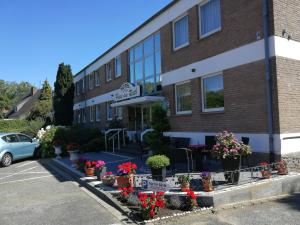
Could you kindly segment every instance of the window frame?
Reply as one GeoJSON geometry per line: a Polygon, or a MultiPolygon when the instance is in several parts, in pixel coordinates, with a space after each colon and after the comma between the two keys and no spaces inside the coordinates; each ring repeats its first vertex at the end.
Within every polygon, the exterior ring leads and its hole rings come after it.
{"type": "Polygon", "coordinates": [[[94,82],[93,84],[94,76],[94,72],[89,75],[88,76],[89,86],[89,90],[92,90],[94,87],[94,82]]]}
{"type": "Polygon", "coordinates": [[[225,98],[224,101],[224,107],[220,107],[216,108],[205,109],[205,101],[204,97],[205,99],[204,88],[204,79],[216,76],[222,76],[223,80],[223,93],[224,91],[224,77],[223,72],[217,72],[219,73],[215,73],[203,76],[202,78],[201,76],[201,94],[202,108],[202,112],[208,113],[211,112],[224,112],[225,110],[225,98]]]}
{"type": "Polygon", "coordinates": [[[107,121],[112,121],[113,119],[113,109],[111,106],[112,110],[111,117],[109,117],[109,109],[111,102],[106,102],[106,117],[107,121]]]}
{"type": "Polygon", "coordinates": [[[95,86],[95,87],[99,87],[100,85],[100,74],[98,70],[95,71],[95,86]],[[97,78],[98,76],[98,79],[96,79],[97,78]]]}
{"type": "Polygon", "coordinates": [[[119,107],[115,107],[115,114],[116,120],[122,120],[123,118],[123,107],[121,106],[117,106],[119,107]],[[122,116],[118,117],[119,116],[118,112],[119,108],[121,111],[121,115],[122,116]]]}
{"type": "MultiPolygon", "coordinates": [[[[192,114],[192,109],[191,110],[183,111],[178,111],[178,106],[177,108],[178,104],[177,95],[178,91],[177,90],[177,86],[184,85],[182,84],[190,83],[191,86],[191,80],[188,80],[183,82],[177,83],[175,85],[175,109],[176,115],[185,115],[192,114]]],[[[191,88],[191,99],[192,97],[192,86],[191,88]]],[[[191,108],[192,108],[192,104],[191,103],[191,108]]]]}
{"type": "Polygon", "coordinates": [[[115,76],[116,78],[121,77],[122,73],[122,62],[121,55],[117,55],[119,56],[115,57],[115,76]],[[117,71],[117,62],[118,58],[120,61],[120,70],[118,75],[117,71]]]}
{"type": "Polygon", "coordinates": [[[112,70],[111,63],[109,62],[105,64],[105,74],[106,82],[108,82],[112,81],[112,70]],[[108,77],[108,73],[110,76],[111,77],[108,77]],[[107,69],[110,68],[110,70],[107,69]]]}
{"type": "Polygon", "coordinates": [[[173,21],[172,22],[172,31],[173,39],[172,37],[173,45],[173,50],[176,51],[189,45],[189,17],[187,12],[185,12],[185,13],[178,17],[173,21]],[[185,17],[186,15],[187,17],[187,22],[188,32],[187,30],[188,34],[187,43],[181,45],[176,47],[175,44],[176,44],[175,39],[175,26],[176,22],[177,22],[185,17]]]}
{"type": "Polygon", "coordinates": [[[83,108],[82,111],[83,115],[82,116],[82,123],[86,123],[86,108],[83,108]]]}
{"type": "Polygon", "coordinates": [[[94,112],[94,106],[90,106],[89,109],[90,122],[94,122],[95,112],[94,114],[95,110],[94,112]]]}
{"type": "Polygon", "coordinates": [[[199,27],[198,25],[199,33],[199,39],[202,39],[207,37],[213,34],[222,30],[222,21],[221,4],[221,0],[220,3],[220,27],[209,32],[205,34],[202,34],[201,31],[201,7],[209,3],[212,0],[205,0],[205,1],[200,3],[199,5],[198,3],[198,17],[199,27]]]}
{"type": "Polygon", "coordinates": [[[97,122],[101,121],[101,108],[100,104],[97,104],[96,106],[95,119],[97,122]],[[99,119],[97,116],[97,109],[99,109],[99,119]]]}
{"type": "Polygon", "coordinates": [[[32,138],[31,138],[28,136],[24,134],[19,134],[18,132],[17,136],[20,143],[25,143],[23,142],[28,143],[32,143],[33,142],[32,138]],[[21,138],[22,136],[27,138],[29,140],[27,141],[21,141],[21,138]]]}

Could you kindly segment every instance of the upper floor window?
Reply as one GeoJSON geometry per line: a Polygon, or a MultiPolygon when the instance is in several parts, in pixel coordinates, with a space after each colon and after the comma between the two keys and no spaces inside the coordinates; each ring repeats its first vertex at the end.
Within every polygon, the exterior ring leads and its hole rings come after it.
{"type": "Polygon", "coordinates": [[[155,93],[156,91],[160,90],[160,85],[161,81],[160,77],[161,71],[161,64],[160,41],[160,32],[150,36],[146,39],[137,45],[130,49],[129,54],[130,78],[130,82],[142,86],[142,94],[146,95],[150,95],[155,93]]]}
{"type": "Polygon", "coordinates": [[[80,82],[76,82],[75,86],[76,88],[76,95],[80,95],[80,82]]]}
{"type": "Polygon", "coordinates": [[[187,46],[189,43],[189,38],[188,19],[188,15],[184,15],[174,21],[173,24],[173,46],[174,50],[187,46]]]}
{"type": "Polygon", "coordinates": [[[99,71],[95,71],[95,85],[96,87],[100,86],[100,75],[99,71]]]}
{"type": "Polygon", "coordinates": [[[112,74],[111,65],[112,64],[109,63],[105,64],[106,82],[107,80],[107,82],[112,80],[112,74]]]}
{"type": "Polygon", "coordinates": [[[178,84],[175,85],[176,106],[176,114],[188,114],[192,112],[192,103],[191,88],[191,84],[189,80],[188,82],[186,82],[178,84]]]}
{"type": "Polygon", "coordinates": [[[199,6],[199,15],[200,23],[199,21],[200,27],[200,37],[205,37],[211,34],[220,30],[221,28],[221,13],[220,0],[210,0],[199,6]]]}
{"type": "Polygon", "coordinates": [[[85,76],[84,78],[80,80],[81,86],[80,84],[81,88],[81,93],[85,93],[85,76]]]}
{"type": "Polygon", "coordinates": [[[224,92],[223,79],[223,75],[219,74],[217,75],[210,75],[202,78],[202,110],[205,112],[219,111],[223,111],[224,109],[224,92]]]}
{"type": "Polygon", "coordinates": [[[89,89],[93,89],[94,87],[94,73],[93,73],[88,76],[89,82],[89,89]]]}
{"type": "Polygon", "coordinates": [[[120,77],[121,75],[121,56],[119,56],[115,58],[115,77],[120,77]]]}
{"type": "Polygon", "coordinates": [[[96,105],[96,121],[100,121],[101,119],[101,113],[100,108],[100,104],[96,105]]]}

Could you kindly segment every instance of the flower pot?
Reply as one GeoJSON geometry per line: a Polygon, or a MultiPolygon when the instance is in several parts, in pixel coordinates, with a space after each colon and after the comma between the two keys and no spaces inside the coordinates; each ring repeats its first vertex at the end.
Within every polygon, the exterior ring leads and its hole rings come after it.
{"type": "Polygon", "coordinates": [[[131,175],[122,176],[118,176],[117,178],[117,182],[118,188],[129,187],[133,187],[134,185],[134,177],[131,173],[131,175]]]}
{"type": "Polygon", "coordinates": [[[267,171],[261,171],[262,177],[264,179],[270,179],[272,175],[271,172],[266,170],[267,171]]]}
{"type": "Polygon", "coordinates": [[[225,180],[229,183],[233,184],[237,184],[239,180],[240,172],[239,173],[240,165],[240,158],[234,159],[228,158],[224,158],[226,159],[222,159],[222,165],[223,167],[225,180]],[[230,172],[228,172],[226,171],[230,171],[230,172]],[[231,171],[235,171],[233,172],[231,172],[231,171]]]}
{"type": "Polygon", "coordinates": [[[61,157],[60,154],[62,153],[61,146],[54,146],[56,157],[58,159],[62,158],[61,157]]]}
{"type": "Polygon", "coordinates": [[[78,155],[79,151],[80,150],[75,150],[73,151],[69,151],[70,156],[70,160],[71,162],[73,167],[77,167],[77,163],[79,159],[79,153],[78,155]]]}
{"type": "Polygon", "coordinates": [[[95,169],[93,168],[85,168],[85,172],[87,176],[94,176],[95,172],[95,169]]]}
{"type": "Polygon", "coordinates": [[[102,178],[102,183],[105,185],[109,186],[113,186],[115,182],[115,179],[102,178]]]}
{"type": "Polygon", "coordinates": [[[288,174],[288,171],[286,167],[284,166],[279,166],[277,171],[279,172],[276,172],[280,175],[284,175],[288,174]]]}
{"type": "Polygon", "coordinates": [[[211,178],[202,178],[202,181],[203,191],[208,192],[210,192],[214,190],[214,187],[213,187],[211,178]]]}
{"type": "Polygon", "coordinates": [[[164,168],[157,168],[159,169],[151,168],[152,178],[154,180],[161,181],[165,182],[166,180],[166,167],[162,167],[164,168]]]}
{"type": "Polygon", "coordinates": [[[184,192],[190,189],[190,183],[189,182],[185,182],[181,184],[181,191],[184,192]]]}

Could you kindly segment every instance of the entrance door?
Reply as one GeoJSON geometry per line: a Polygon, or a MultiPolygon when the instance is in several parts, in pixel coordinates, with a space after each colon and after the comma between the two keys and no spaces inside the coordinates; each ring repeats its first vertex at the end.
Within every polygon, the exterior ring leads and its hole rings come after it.
{"type": "Polygon", "coordinates": [[[142,131],[151,127],[151,106],[146,105],[142,106],[128,107],[129,123],[129,130],[134,130],[138,132],[142,132],[142,131]]]}

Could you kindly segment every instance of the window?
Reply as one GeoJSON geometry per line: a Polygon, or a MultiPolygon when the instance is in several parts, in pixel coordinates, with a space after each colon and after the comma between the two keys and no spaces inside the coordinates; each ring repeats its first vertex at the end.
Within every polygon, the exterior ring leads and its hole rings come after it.
{"type": "Polygon", "coordinates": [[[219,111],[223,111],[224,109],[224,94],[223,79],[223,75],[211,75],[213,76],[209,76],[202,78],[202,107],[204,112],[219,111]]]}
{"type": "Polygon", "coordinates": [[[14,143],[19,142],[19,141],[16,135],[12,134],[14,135],[8,135],[3,138],[2,139],[7,142],[10,143],[14,143]]]}
{"type": "Polygon", "coordinates": [[[188,114],[192,112],[192,106],[191,101],[192,103],[191,92],[191,85],[190,81],[175,85],[176,107],[176,114],[188,114]]]}
{"type": "Polygon", "coordinates": [[[189,37],[188,20],[188,16],[186,15],[183,16],[173,22],[173,46],[174,50],[187,46],[189,43],[189,37]]]}
{"type": "Polygon", "coordinates": [[[78,110],[77,113],[77,123],[81,123],[81,110],[78,110]]]}
{"type": "Polygon", "coordinates": [[[18,133],[19,141],[22,142],[32,142],[32,139],[25,135],[19,134],[18,133]]]}
{"type": "Polygon", "coordinates": [[[116,119],[118,120],[122,120],[123,116],[123,108],[121,107],[116,107],[115,111],[116,109],[116,119]]]}
{"type": "Polygon", "coordinates": [[[86,110],[84,107],[81,112],[82,112],[82,122],[85,123],[86,121],[86,110]]]}
{"type": "Polygon", "coordinates": [[[90,122],[93,122],[95,118],[95,106],[91,106],[89,107],[90,111],[90,122]]]}
{"type": "Polygon", "coordinates": [[[121,75],[121,56],[119,56],[115,58],[115,77],[120,77],[121,75]]]}
{"type": "Polygon", "coordinates": [[[113,112],[111,105],[111,102],[107,102],[106,104],[107,108],[107,120],[112,120],[113,118],[113,114],[112,116],[113,112]]]}
{"type": "Polygon", "coordinates": [[[142,87],[142,95],[150,95],[155,94],[159,89],[160,84],[161,64],[160,41],[160,32],[150,36],[142,42],[130,49],[129,54],[130,79],[130,83],[141,85],[142,87]]]}
{"type": "Polygon", "coordinates": [[[93,89],[94,87],[94,73],[93,73],[88,76],[89,80],[89,89],[93,89]]]}
{"type": "Polygon", "coordinates": [[[101,117],[101,113],[100,115],[101,112],[100,109],[100,105],[96,105],[96,121],[100,121],[101,117]]]}
{"type": "Polygon", "coordinates": [[[99,71],[95,71],[95,85],[96,87],[100,86],[100,75],[99,71]]]}
{"type": "Polygon", "coordinates": [[[105,64],[106,79],[107,82],[112,80],[112,76],[111,65],[112,64],[109,63],[105,64]]]}
{"type": "Polygon", "coordinates": [[[76,94],[79,95],[80,95],[81,89],[80,91],[81,85],[80,81],[78,82],[76,82],[76,94]]]}
{"type": "Polygon", "coordinates": [[[207,2],[206,3],[199,6],[199,11],[200,23],[199,21],[200,27],[200,37],[204,37],[209,35],[220,30],[221,28],[221,13],[220,0],[211,0],[207,2]]]}

